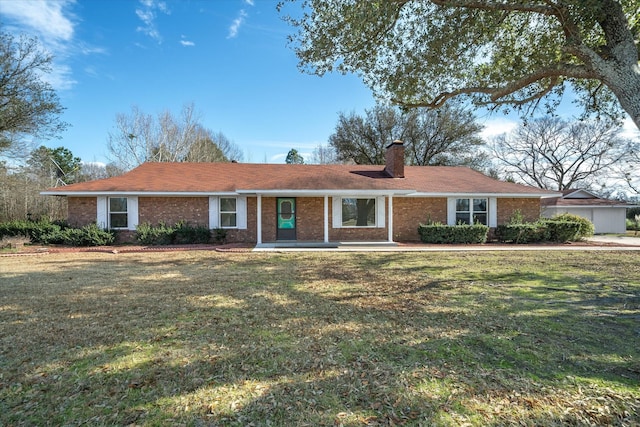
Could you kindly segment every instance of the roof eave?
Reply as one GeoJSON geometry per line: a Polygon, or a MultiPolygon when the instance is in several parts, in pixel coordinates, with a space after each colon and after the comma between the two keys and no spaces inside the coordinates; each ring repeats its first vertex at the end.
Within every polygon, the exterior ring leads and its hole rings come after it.
{"type": "Polygon", "coordinates": [[[409,195],[412,197],[468,197],[490,197],[513,198],[537,198],[558,197],[558,193],[510,193],[488,192],[416,192],[409,195]]]}
{"type": "Polygon", "coordinates": [[[191,192],[187,191],[183,192],[153,191],[125,191],[111,190],[109,191],[44,191],[40,193],[40,195],[51,196],[67,196],[86,197],[109,196],[145,196],[150,197],[154,196],[177,197],[209,196],[216,195],[238,195],[238,192],[221,192],[207,191],[209,192],[199,191],[191,192]]]}

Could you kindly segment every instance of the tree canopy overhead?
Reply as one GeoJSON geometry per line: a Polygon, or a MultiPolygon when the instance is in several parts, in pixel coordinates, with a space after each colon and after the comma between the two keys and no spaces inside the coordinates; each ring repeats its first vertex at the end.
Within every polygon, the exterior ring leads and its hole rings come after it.
{"type": "Polygon", "coordinates": [[[299,29],[291,41],[304,71],[320,75],[333,70],[359,74],[378,95],[404,106],[439,107],[453,97],[467,97],[477,105],[520,109],[525,114],[540,106],[553,111],[567,87],[572,86],[585,113],[598,113],[618,117],[623,107],[640,129],[640,68],[639,63],[640,1],[633,0],[304,0],[302,16],[284,18],[299,29]]]}
{"type": "Polygon", "coordinates": [[[0,150],[8,148],[17,143],[25,136],[48,138],[57,136],[69,125],[59,119],[64,109],[59,103],[59,99],[51,85],[43,79],[43,75],[51,71],[52,56],[42,51],[36,39],[22,36],[16,38],[7,33],[0,32],[0,150]]]}

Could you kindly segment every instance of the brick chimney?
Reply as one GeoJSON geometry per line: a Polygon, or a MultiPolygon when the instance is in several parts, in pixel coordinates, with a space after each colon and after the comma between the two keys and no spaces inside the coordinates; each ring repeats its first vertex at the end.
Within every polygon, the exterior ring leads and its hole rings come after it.
{"type": "Polygon", "coordinates": [[[403,142],[399,140],[394,140],[391,144],[387,146],[386,150],[385,169],[384,169],[387,174],[394,178],[404,178],[404,161],[405,151],[404,147],[403,142]]]}

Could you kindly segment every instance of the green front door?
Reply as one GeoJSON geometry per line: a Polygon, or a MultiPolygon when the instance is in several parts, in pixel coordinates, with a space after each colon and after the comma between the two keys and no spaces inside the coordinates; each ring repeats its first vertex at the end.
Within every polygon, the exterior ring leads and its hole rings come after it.
{"type": "Polygon", "coordinates": [[[277,198],[277,240],[296,240],[296,198],[277,198]]]}

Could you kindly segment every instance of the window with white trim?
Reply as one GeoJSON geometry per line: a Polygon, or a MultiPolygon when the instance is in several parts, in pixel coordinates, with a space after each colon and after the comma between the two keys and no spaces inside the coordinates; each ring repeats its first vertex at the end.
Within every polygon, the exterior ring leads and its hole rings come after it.
{"type": "Polygon", "coordinates": [[[456,199],[456,213],[455,211],[456,224],[467,224],[471,225],[476,224],[480,224],[487,225],[488,211],[488,200],[485,198],[464,198],[462,199],[456,199]]]}
{"type": "Polygon", "coordinates": [[[219,223],[222,228],[237,228],[237,199],[234,197],[220,197],[220,205],[219,212],[220,218],[219,223]]]}
{"type": "Polygon", "coordinates": [[[110,197],[108,203],[108,217],[109,221],[108,228],[115,229],[128,229],[128,205],[126,197],[110,197]]]}
{"type": "Polygon", "coordinates": [[[342,198],[342,227],[376,227],[376,198],[342,198]]]}

